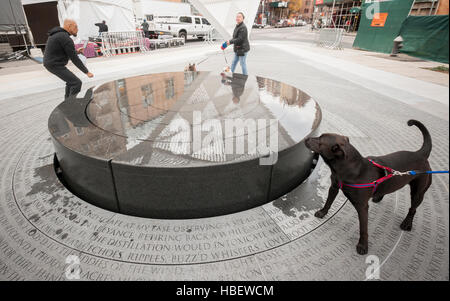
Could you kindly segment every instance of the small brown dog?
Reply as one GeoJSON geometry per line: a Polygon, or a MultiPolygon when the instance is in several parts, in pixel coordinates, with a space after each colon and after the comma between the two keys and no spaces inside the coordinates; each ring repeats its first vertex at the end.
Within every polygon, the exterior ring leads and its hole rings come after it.
{"type": "Polygon", "coordinates": [[[191,71],[189,72],[195,72],[197,71],[195,62],[194,64],[190,64],[185,68],[185,72],[191,71]]]}
{"type": "Polygon", "coordinates": [[[368,202],[371,197],[375,203],[380,202],[385,195],[392,193],[409,184],[411,189],[411,206],[408,214],[400,226],[403,231],[411,231],[414,217],[416,210],[424,200],[424,195],[431,185],[432,181],[432,176],[428,174],[411,176],[389,176],[390,171],[383,168],[387,167],[402,172],[414,170],[427,171],[431,170],[428,160],[432,149],[432,139],[426,127],[418,121],[410,120],[407,125],[411,126],[416,125],[422,132],[424,139],[423,147],[417,152],[402,151],[379,157],[370,157],[364,158],[350,143],[348,137],[332,134],[324,134],[318,138],[310,138],[305,141],[306,146],[312,151],[319,154],[332,171],[331,178],[332,183],[325,206],[314,215],[319,218],[323,218],[328,212],[340,189],[353,205],[358,213],[360,229],[360,238],[356,248],[360,256],[368,253],[368,202]],[[380,184],[374,181],[385,178],[380,184]]]}

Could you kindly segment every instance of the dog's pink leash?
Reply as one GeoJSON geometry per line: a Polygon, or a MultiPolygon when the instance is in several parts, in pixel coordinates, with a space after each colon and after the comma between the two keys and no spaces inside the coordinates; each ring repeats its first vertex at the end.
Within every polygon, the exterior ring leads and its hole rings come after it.
{"type": "Polygon", "coordinates": [[[423,174],[448,174],[450,171],[412,171],[402,172],[396,171],[391,168],[383,166],[371,160],[369,160],[373,165],[386,171],[391,173],[371,183],[359,184],[346,184],[339,180],[339,189],[343,189],[344,186],[354,188],[369,188],[373,187],[373,193],[375,193],[379,185],[388,180],[396,176],[411,176],[423,174]]]}

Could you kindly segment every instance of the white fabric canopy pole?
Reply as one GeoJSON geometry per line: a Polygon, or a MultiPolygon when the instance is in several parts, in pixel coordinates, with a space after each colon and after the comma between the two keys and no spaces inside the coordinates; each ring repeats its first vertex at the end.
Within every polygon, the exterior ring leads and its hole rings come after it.
{"type": "Polygon", "coordinates": [[[231,39],[236,23],[236,15],[240,12],[244,13],[245,17],[245,23],[250,34],[256,16],[260,1],[258,0],[189,0],[200,13],[205,16],[217,31],[221,34],[224,39],[231,39]]]}

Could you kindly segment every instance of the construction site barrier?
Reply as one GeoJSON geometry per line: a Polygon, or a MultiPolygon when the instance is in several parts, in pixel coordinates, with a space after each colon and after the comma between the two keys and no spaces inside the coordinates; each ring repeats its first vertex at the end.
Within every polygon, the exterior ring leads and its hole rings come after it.
{"type": "Polygon", "coordinates": [[[210,44],[215,44],[217,40],[221,40],[222,39],[220,35],[216,29],[212,28],[211,31],[210,29],[204,39],[205,43],[210,44]]]}
{"type": "Polygon", "coordinates": [[[112,56],[121,54],[134,53],[139,52],[143,53],[147,51],[144,41],[144,35],[142,31],[132,31],[130,32],[106,32],[101,34],[102,44],[102,53],[106,56],[112,56]]]}
{"type": "Polygon", "coordinates": [[[316,35],[315,43],[317,46],[326,48],[331,49],[337,49],[341,50],[343,49],[342,45],[342,41],[344,34],[344,29],[340,28],[323,28],[319,30],[319,31],[316,35]]]}
{"type": "Polygon", "coordinates": [[[185,45],[185,40],[184,38],[180,38],[169,36],[161,36],[157,39],[146,39],[145,44],[147,50],[152,50],[164,48],[174,47],[181,46],[185,45]]]}

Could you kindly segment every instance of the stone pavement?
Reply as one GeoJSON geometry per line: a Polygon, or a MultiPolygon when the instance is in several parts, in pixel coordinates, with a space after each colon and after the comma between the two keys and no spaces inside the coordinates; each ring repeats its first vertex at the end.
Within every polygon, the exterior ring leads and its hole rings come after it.
{"type": "MultiPolygon", "coordinates": [[[[269,204],[236,214],[208,219],[171,221],[142,219],[115,214],[92,206],[70,194],[56,179],[52,166],[53,147],[49,139],[47,120],[50,113],[62,101],[63,85],[44,70],[0,76],[0,280],[21,279],[64,280],[71,276],[70,269],[79,269],[82,280],[316,280],[366,280],[367,257],[357,255],[355,251],[359,230],[356,212],[341,193],[325,220],[318,220],[312,214],[324,204],[328,188],[330,171],[321,161],[309,179],[293,191],[269,204]],[[75,255],[81,262],[71,261],[69,255],[75,255]]],[[[382,59],[369,56],[363,58],[346,50],[340,53],[313,48],[301,43],[261,41],[254,42],[248,62],[250,73],[278,80],[297,87],[311,95],[319,104],[323,112],[321,131],[346,134],[363,155],[379,155],[400,150],[417,150],[422,144],[422,136],[416,128],[409,128],[405,123],[412,118],[420,120],[427,126],[433,138],[434,146],[430,161],[433,169],[449,169],[448,86],[384,69],[377,62],[382,59]]],[[[409,189],[405,188],[389,196],[379,204],[370,204],[369,223],[370,253],[380,260],[380,280],[449,280],[449,203],[448,176],[434,176],[434,182],[417,214],[412,232],[402,232],[399,227],[409,208],[409,189]]],[[[220,72],[225,64],[224,55],[213,46],[196,45],[185,49],[170,49],[146,55],[99,60],[88,64],[97,77],[91,80],[84,79],[84,89],[114,79],[142,74],[183,70],[188,63],[206,59],[198,69],[220,72]]]]}

